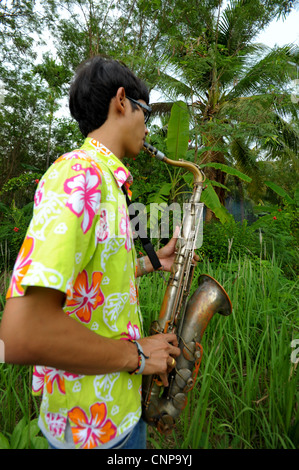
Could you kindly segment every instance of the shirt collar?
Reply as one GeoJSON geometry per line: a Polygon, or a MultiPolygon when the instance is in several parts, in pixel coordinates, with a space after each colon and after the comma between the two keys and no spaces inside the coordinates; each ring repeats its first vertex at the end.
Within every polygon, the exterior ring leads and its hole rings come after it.
{"type": "Polygon", "coordinates": [[[133,182],[133,178],[131,174],[124,164],[106,147],[103,144],[96,140],[91,138],[86,138],[81,148],[83,150],[87,152],[90,157],[99,163],[104,162],[109,169],[113,175],[119,188],[120,188],[124,185],[128,192],[131,193],[129,188],[133,182]]]}

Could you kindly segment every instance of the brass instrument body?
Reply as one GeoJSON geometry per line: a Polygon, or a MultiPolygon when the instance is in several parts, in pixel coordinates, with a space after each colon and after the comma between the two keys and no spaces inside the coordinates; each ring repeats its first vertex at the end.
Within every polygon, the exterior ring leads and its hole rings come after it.
{"type": "Polygon", "coordinates": [[[189,300],[188,299],[194,272],[193,256],[199,225],[196,208],[199,204],[202,190],[203,175],[196,165],[182,160],[176,161],[171,160],[149,144],[145,144],[145,148],[153,155],[169,164],[183,167],[194,174],[193,191],[189,204],[190,209],[184,216],[181,232],[176,243],[176,255],[170,275],[158,318],[151,326],[150,334],[173,332],[177,334],[181,354],[177,359],[176,367],[168,376],[169,386],[163,388],[158,376],[143,376],[142,391],[142,398],[143,418],[147,423],[157,427],[160,432],[167,433],[174,427],[176,419],[187,404],[187,393],[194,387],[203,352],[201,344],[201,340],[205,330],[213,315],[217,312],[223,315],[229,315],[232,311],[232,306],[228,295],[219,283],[209,275],[200,275],[198,287],[189,300]]]}

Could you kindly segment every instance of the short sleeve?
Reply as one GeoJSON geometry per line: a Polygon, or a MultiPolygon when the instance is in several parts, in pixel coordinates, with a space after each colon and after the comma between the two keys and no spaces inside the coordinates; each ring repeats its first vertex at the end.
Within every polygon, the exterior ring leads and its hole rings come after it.
{"type": "Polygon", "coordinates": [[[79,154],[69,154],[68,158],[60,159],[54,164],[50,168],[39,183],[34,200],[34,209],[33,216],[24,241],[15,264],[8,292],[6,298],[24,295],[27,286],[39,286],[53,288],[68,293],[76,277],[92,257],[96,248],[95,226],[99,218],[102,186],[102,173],[99,167],[81,158],[79,154]]]}

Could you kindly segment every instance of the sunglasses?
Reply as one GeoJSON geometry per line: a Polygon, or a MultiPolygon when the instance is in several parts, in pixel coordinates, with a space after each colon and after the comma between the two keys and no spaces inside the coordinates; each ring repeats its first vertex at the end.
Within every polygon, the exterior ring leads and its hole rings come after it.
{"type": "Polygon", "coordinates": [[[130,101],[138,105],[143,109],[144,113],[144,120],[145,124],[147,123],[150,117],[152,111],[151,107],[148,106],[138,101],[127,96],[126,96],[130,101]]]}

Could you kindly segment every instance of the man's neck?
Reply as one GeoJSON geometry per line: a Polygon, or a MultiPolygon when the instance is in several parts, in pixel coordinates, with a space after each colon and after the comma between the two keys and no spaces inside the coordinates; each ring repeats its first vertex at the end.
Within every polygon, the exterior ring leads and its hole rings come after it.
{"type": "Polygon", "coordinates": [[[115,156],[121,160],[124,156],[124,152],[123,147],[121,144],[119,133],[117,136],[115,131],[115,127],[108,124],[104,123],[101,127],[95,130],[88,134],[88,137],[96,140],[100,142],[112,152],[115,156]],[[113,129],[110,128],[113,127],[113,129]]]}

